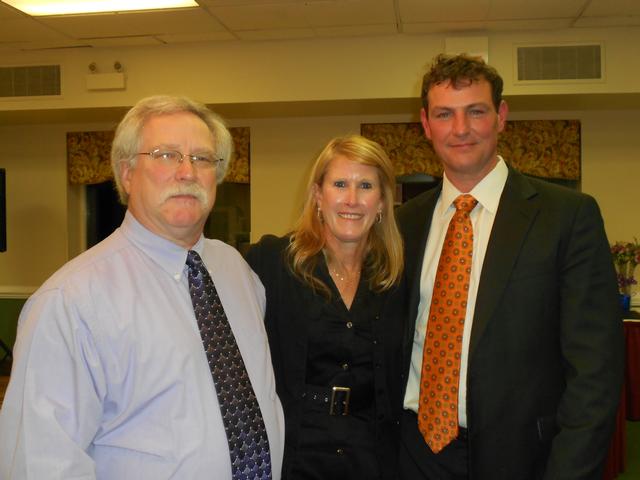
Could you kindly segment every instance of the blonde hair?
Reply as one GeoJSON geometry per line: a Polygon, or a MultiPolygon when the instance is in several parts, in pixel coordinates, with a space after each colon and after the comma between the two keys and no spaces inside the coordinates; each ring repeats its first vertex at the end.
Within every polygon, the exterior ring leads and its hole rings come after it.
{"type": "Polygon", "coordinates": [[[324,227],[318,215],[314,189],[321,187],[330,164],[335,157],[342,155],[354,162],[375,167],[379,178],[383,203],[380,221],[374,223],[368,234],[365,252],[366,269],[369,273],[368,283],[371,290],[379,292],[389,289],[399,281],[403,266],[403,255],[402,240],[395,221],[393,207],[393,196],[395,188],[395,179],[393,167],[388,157],[380,145],[359,135],[349,135],[332,139],[324,148],[313,165],[307,187],[306,198],[302,213],[291,236],[291,241],[287,251],[291,271],[315,290],[330,297],[330,288],[313,274],[318,262],[318,254],[325,248],[324,227]]]}

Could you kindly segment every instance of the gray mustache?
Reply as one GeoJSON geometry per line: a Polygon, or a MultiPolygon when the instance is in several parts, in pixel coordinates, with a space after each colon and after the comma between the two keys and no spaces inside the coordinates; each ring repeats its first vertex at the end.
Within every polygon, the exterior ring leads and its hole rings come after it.
{"type": "Polygon", "coordinates": [[[208,193],[201,187],[195,184],[190,184],[192,185],[187,185],[175,187],[169,189],[163,193],[161,200],[164,202],[171,198],[171,197],[183,195],[189,195],[195,197],[201,204],[206,205],[208,202],[208,193]]]}

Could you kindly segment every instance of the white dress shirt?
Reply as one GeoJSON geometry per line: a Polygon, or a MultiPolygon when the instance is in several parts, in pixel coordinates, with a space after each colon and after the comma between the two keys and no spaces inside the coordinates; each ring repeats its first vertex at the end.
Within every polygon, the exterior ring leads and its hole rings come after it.
{"type": "Polygon", "coordinates": [[[500,157],[497,165],[469,192],[459,192],[444,175],[441,193],[434,210],[423,261],[420,284],[420,299],[415,327],[410,367],[403,408],[418,412],[420,382],[424,344],[435,276],[443,243],[449,223],[455,211],[454,200],[463,193],[469,193],[479,202],[470,214],[474,236],[471,274],[465,319],[461,357],[458,411],[459,426],[467,427],[466,408],[466,386],[467,362],[471,331],[480,276],[489,238],[501,196],[508,174],[508,168],[500,157]]]}
{"type": "MultiPolygon", "coordinates": [[[[191,303],[185,265],[187,250],[146,230],[128,211],[122,225],[108,238],[61,268],[29,299],[20,316],[12,376],[0,414],[0,476],[1,480],[93,479],[126,480],[168,479],[201,480],[231,479],[229,451],[217,397],[191,303]]],[[[269,440],[274,480],[280,478],[284,439],[283,412],[275,390],[275,382],[263,320],[265,301],[263,285],[237,252],[226,244],[201,237],[195,247],[209,270],[234,333],[261,409],[269,440]]]]}

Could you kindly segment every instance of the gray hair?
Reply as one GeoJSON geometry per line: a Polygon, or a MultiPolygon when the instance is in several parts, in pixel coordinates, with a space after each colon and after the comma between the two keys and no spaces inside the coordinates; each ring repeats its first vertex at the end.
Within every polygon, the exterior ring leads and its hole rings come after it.
{"type": "Polygon", "coordinates": [[[201,119],[207,126],[213,135],[216,155],[222,160],[218,166],[216,172],[217,184],[221,183],[226,173],[233,150],[232,137],[223,120],[204,105],[185,97],[177,96],[159,95],[145,98],[140,101],[128,111],[116,129],[111,151],[111,163],[117,191],[121,202],[126,205],[128,201],[128,195],[123,187],[119,164],[127,161],[130,167],[135,167],[142,140],[142,129],[146,121],[152,117],[185,112],[192,113],[201,119]]]}

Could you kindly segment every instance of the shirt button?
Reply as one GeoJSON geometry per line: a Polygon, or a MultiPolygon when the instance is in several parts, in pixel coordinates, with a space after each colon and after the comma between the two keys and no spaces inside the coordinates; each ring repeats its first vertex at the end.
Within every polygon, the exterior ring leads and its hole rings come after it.
{"type": "Polygon", "coordinates": [[[343,365],[342,363],[342,368],[343,370],[347,370],[349,369],[349,365],[348,363],[344,363],[343,365]]]}
{"type": "Polygon", "coordinates": [[[346,323],[346,327],[350,329],[353,327],[353,323],[350,321],[349,321],[346,323]]]}
{"type": "Polygon", "coordinates": [[[336,451],[336,454],[340,456],[342,456],[344,454],[344,450],[342,448],[338,448],[336,451]]]}

